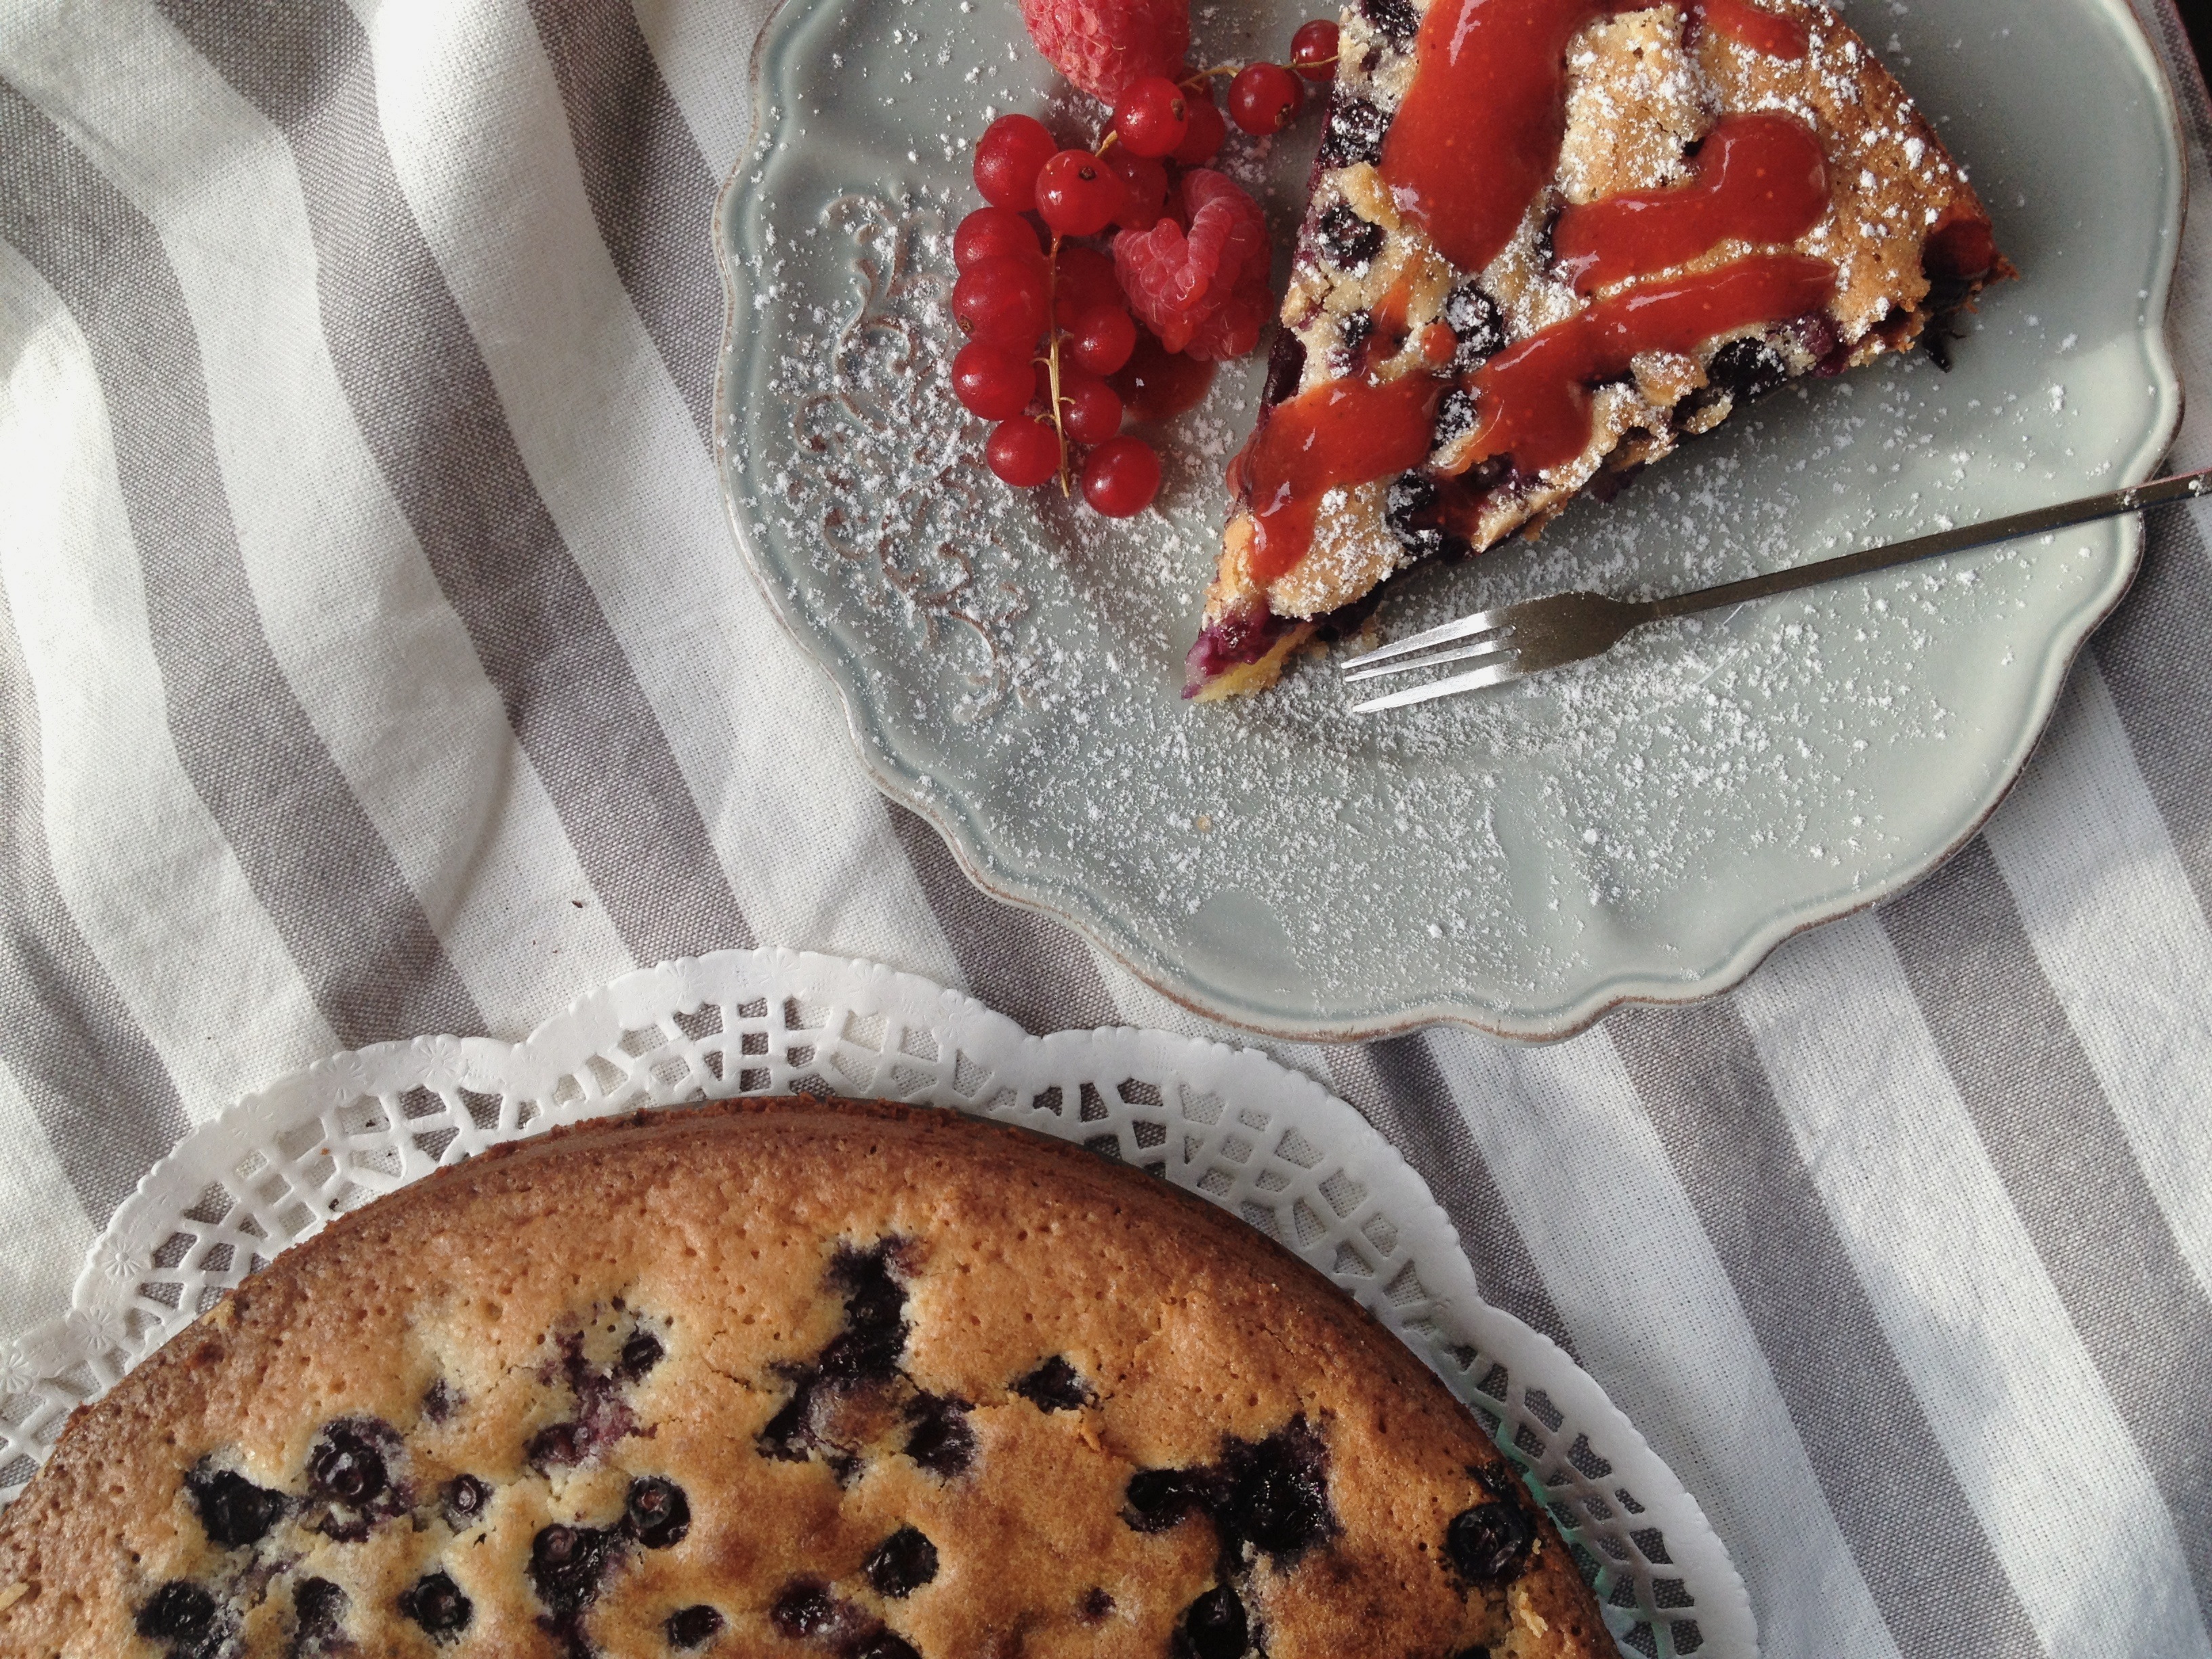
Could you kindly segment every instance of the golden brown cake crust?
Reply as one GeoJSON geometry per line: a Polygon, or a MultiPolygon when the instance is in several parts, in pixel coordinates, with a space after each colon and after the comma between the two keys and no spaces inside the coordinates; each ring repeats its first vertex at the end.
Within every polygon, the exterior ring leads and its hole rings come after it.
{"type": "Polygon", "coordinates": [[[1264,1652],[1270,1656],[1601,1655],[1612,1647],[1569,1554],[1475,1422],[1411,1353],[1318,1275],[1247,1226],[1164,1183],[1029,1133],[929,1109],[800,1100],[725,1103],[583,1127],[501,1149],[381,1200],[281,1257],[71,1422],[51,1462],[0,1521],[0,1656],[719,1654],[881,1659],[1264,1652]]]}

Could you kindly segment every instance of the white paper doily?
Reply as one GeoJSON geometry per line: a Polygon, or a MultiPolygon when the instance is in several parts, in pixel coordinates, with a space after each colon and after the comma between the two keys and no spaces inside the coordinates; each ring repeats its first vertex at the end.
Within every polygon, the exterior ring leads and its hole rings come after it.
{"type": "Polygon", "coordinates": [[[611,1113],[737,1094],[839,1093],[948,1107],[1026,1126],[1143,1168],[1243,1217],[1322,1271],[1408,1342],[1481,1417],[1559,1521],[1626,1654],[1754,1659],[1755,1630],[1744,1587],[1694,1501],[1589,1376],[1546,1337],[1482,1302],[1453,1229],[1420,1179],[1354,1109],[1258,1054],[1155,1031],[1117,1029],[1033,1037],[973,999],[880,965],[767,949],[719,953],[626,974],[517,1042],[434,1036],[337,1054],[282,1079],[191,1134],[146,1177],[90,1251],[70,1310],[0,1352],[0,1502],[15,1496],[48,1451],[71,1408],[100,1393],[253,1270],[340,1213],[496,1143],[611,1113]]]}

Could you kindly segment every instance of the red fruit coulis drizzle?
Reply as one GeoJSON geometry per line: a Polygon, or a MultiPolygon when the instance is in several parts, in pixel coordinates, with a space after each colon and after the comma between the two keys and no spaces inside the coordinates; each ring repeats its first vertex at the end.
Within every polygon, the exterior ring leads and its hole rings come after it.
{"type": "Polygon", "coordinates": [[[1750,0],[1699,0],[1691,9],[1692,15],[1713,30],[1755,52],[1783,60],[1802,61],[1809,50],[1809,35],[1802,22],[1750,3],[1750,0]]]}
{"type": "MultiPolygon", "coordinates": [[[[1385,138],[1379,169],[1399,208],[1459,270],[1480,272],[1512,240],[1531,202],[1555,175],[1565,128],[1566,47],[1587,24],[1651,0],[1439,0],[1427,12],[1416,41],[1417,72],[1385,138]]],[[[1716,334],[1816,313],[1832,297],[1836,272],[1828,262],[1792,255],[1753,257],[1698,276],[1617,295],[1498,355],[1469,379],[1478,404],[1478,439],[1466,463],[1505,455],[1527,473],[1572,460],[1589,443],[1593,384],[1624,374],[1641,351],[1689,352],[1716,334]]],[[[1796,240],[1827,210],[1826,174],[1816,134],[1792,117],[1751,115],[1717,125],[1690,185],[1591,205],[1571,236],[1589,288],[1667,268],[1731,238],[1771,244],[1796,240]]],[[[1296,566],[1310,549],[1322,495],[1417,467],[1428,457],[1435,410],[1449,381],[1418,372],[1383,384],[1353,376],[1324,383],[1273,409],[1231,470],[1231,482],[1255,514],[1249,574],[1264,586],[1296,566]]],[[[1768,56],[1799,60],[1808,48],[1802,25],[1743,0],[1693,0],[1692,15],[1717,33],[1768,56]]]]}
{"type": "Polygon", "coordinates": [[[1590,439],[1593,385],[1626,374],[1635,356],[1647,351],[1688,354],[1706,339],[1741,327],[1787,321],[1820,309],[1834,292],[1836,268],[1826,260],[1787,253],[1746,258],[1704,274],[1626,292],[1553,325],[1491,357],[1470,379],[1477,400],[1477,427],[1466,465],[1505,455],[1524,473],[1567,463],[1582,453],[1590,439]]]}
{"type": "MultiPolygon", "coordinates": [[[[1510,242],[1531,200],[1556,172],[1565,124],[1566,48],[1577,33],[1599,17],[1647,6],[1650,0],[1439,0],[1426,14],[1416,40],[1417,71],[1384,141],[1380,169],[1401,214],[1421,226],[1444,256],[1462,270],[1480,271],[1510,242]]],[[[1693,13],[1715,31],[1770,56],[1802,60],[1808,47],[1803,25],[1742,0],[1696,0],[1693,13]]]]}
{"type": "Polygon", "coordinates": [[[1559,266],[1582,294],[1685,263],[1731,238],[1766,245],[1791,244],[1811,230],[1827,211],[1831,199],[1825,156],[1818,133],[1797,117],[1778,112],[1724,117],[1711,130],[1694,160],[1692,179],[1675,187],[1627,192],[1564,210],[1554,229],[1554,249],[1559,266]]]}
{"type": "Polygon", "coordinates": [[[1597,17],[1638,6],[1639,0],[1436,0],[1423,20],[1415,44],[1417,71],[1384,139],[1379,169],[1402,216],[1422,228],[1446,258],[1463,271],[1480,272],[1510,243],[1530,202],[1555,173],[1565,126],[1566,49],[1577,33],[1597,17]]]}
{"type": "Polygon", "coordinates": [[[1264,586],[1297,565],[1310,547],[1320,499],[1330,489],[1364,483],[1418,466],[1430,451],[1435,409],[1448,384],[1440,379],[1416,373],[1383,384],[1349,378],[1320,384],[1271,410],[1251,445],[1234,465],[1232,477],[1251,505],[1255,531],[1247,567],[1255,580],[1264,586]]]}

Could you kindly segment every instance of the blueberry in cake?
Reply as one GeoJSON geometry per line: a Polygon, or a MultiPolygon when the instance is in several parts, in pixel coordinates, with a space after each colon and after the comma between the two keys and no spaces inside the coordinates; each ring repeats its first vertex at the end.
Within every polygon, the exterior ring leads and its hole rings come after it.
{"type": "Polygon", "coordinates": [[[799,1099],[653,1113],[507,1146],[380,1200],[284,1254],[70,1422],[52,1460],[0,1520],[0,1655],[143,1659],[714,1654],[769,1659],[975,1659],[1088,1655],[1173,1659],[1596,1659],[1614,1650],[1567,1548],[1475,1420],[1405,1348],[1325,1281],[1250,1228],[1153,1178],[1053,1140],[939,1111],[799,1099]]]}
{"type": "Polygon", "coordinates": [[[1235,509],[1188,666],[1187,695],[1207,700],[1264,689],[1309,639],[1363,618],[1380,581],[1417,559],[1483,551],[1516,530],[1532,534],[1581,491],[1606,496],[1639,468],[1790,378],[1834,374],[1923,338],[1941,353],[1950,316],[2011,269],[1996,249],[1988,215],[1931,126],[1858,37],[1815,0],[1355,0],[1341,15],[1339,68],[1257,425],[1231,471],[1235,509]]]}

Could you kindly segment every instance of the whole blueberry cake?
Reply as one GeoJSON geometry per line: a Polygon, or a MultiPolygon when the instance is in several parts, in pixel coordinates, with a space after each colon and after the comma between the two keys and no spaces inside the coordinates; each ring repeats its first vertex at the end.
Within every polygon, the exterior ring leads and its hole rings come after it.
{"type": "Polygon", "coordinates": [[[1063,1655],[1476,1659],[1610,1654],[1613,1648],[1567,1549],[1474,1419],[1406,1349],[1321,1278],[1251,1229],[1153,1178],[1030,1133],[930,1109],[795,1099],[653,1113],[508,1146],[386,1197],[283,1255],[70,1423],[49,1463],[0,1519],[0,1652],[9,1656],[742,1655],[750,1659],[1038,1659],[1063,1655]]]}
{"type": "Polygon", "coordinates": [[[2010,269],[1996,250],[1988,215],[1929,124],[1856,34],[1814,0],[1354,0],[1341,14],[1338,71],[1258,425],[1231,471],[1237,500],[1188,669],[1188,695],[1209,699],[1263,689],[1310,638],[1363,618],[1379,582],[1417,559],[1483,551],[1516,531],[1533,533],[1580,492],[1606,496],[1639,468],[1793,377],[1834,374],[1913,343],[2010,269]]]}

